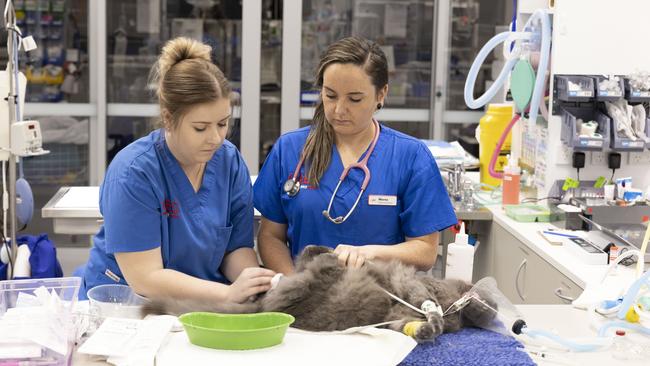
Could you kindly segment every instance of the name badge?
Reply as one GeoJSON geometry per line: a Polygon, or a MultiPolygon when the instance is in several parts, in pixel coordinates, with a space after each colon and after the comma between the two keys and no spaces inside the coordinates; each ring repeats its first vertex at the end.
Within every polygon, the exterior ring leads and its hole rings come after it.
{"type": "Polygon", "coordinates": [[[369,202],[368,203],[369,205],[388,206],[396,206],[397,204],[397,196],[395,195],[369,195],[368,198],[369,202]]]}
{"type": "Polygon", "coordinates": [[[118,276],[108,269],[105,270],[105,275],[114,281],[118,283],[120,282],[120,277],[118,276]]]}

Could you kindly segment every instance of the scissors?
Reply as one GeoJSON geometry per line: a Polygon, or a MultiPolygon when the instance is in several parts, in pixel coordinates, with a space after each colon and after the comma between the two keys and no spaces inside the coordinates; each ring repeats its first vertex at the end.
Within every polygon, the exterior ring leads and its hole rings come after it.
{"type": "MultiPolygon", "coordinates": [[[[332,195],[327,209],[322,212],[327,219],[336,224],[340,224],[347,220],[347,219],[354,211],[370,180],[371,174],[367,166],[369,158],[373,152],[379,137],[380,128],[378,123],[374,119],[373,121],[375,128],[375,134],[372,142],[363,160],[357,163],[351,164],[344,169],[340,177],[337,185],[332,195]],[[345,216],[339,216],[333,219],[330,215],[332,204],[340,186],[347,176],[350,170],[355,168],[360,169],[364,172],[364,177],[359,194],[354,204],[345,216]]],[[[283,186],[283,190],[288,196],[293,197],[299,193],[300,189],[300,183],[298,178],[300,170],[304,162],[304,153],[300,159],[291,178],[286,181],[283,186]]]]}

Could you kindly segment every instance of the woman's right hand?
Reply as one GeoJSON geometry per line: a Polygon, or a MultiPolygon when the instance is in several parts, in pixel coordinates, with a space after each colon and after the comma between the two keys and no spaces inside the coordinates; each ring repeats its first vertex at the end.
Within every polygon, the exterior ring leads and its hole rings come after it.
{"type": "Polygon", "coordinates": [[[227,301],[237,303],[245,303],[250,297],[259,293],[268,291],[271,287],[271,279],[277,274],[273,271],[268,269],[257,267],[250,267],[244,269],[233,283],[228,288],[227,301]]]}

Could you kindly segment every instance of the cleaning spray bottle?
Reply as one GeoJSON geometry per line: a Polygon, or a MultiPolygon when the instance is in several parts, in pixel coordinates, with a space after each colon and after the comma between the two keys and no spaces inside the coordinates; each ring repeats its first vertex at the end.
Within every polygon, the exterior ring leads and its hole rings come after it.
{"type": "Polygon", "coordinates": [[[474,256],[474,247],[468,243],[468,236],[465,232],[465,225],[463,221],[460,230],[456,235],[455,242],[448,244],[445,277],[445,279],[457,279],[472,283],[473,264],[474,256]]]}
{"type": "Polygon", "coordinates": [[[504,167],[502,203],[504,205],[514,205],[519,204],[520,186],[521,170],[518,165],[518,157],[514,156],[508,156],[508,164],[504,167]]]}

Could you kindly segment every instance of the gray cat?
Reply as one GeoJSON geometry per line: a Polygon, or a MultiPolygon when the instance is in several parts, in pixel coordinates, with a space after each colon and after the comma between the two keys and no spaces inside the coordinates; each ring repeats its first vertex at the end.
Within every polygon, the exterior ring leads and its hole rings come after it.
{"type": "MultiPolygon", "coordinates": [[[[307,246],[298,259],[295,273],[283,277],[276,288],[259,297],[255,301],[243,304],[213,304],[189,300],[179,301],[162,300],[149,303],[143,310],[145,314],[179,314],[192,311],[207,311],[225,313],[249,313],[263,311],[287,312],[296,318],[293,327],[311,331],[331,331],[397,320],[387,327],[411,335],[418,342],[432,340],[443,332],[454,332],[465,326],[480,326],[489,324],[494,318],[495,312],[473,300],[461,311],[442,316],[432,312],[426,317],[389,297],[384,289],[418,308],[428,299],[445,310],[470,289],[473,285],[457,280],[436,280],[429,274],[417,273],[413,267],[404,265],[396,261],[366,263],[361,269],[349,269],[340,265],[335,255],[329,247],[307,246]]],[[[497,304],[490,300],[488,294],[481,294],[482,298],[495,309],[497,304]]]]}

